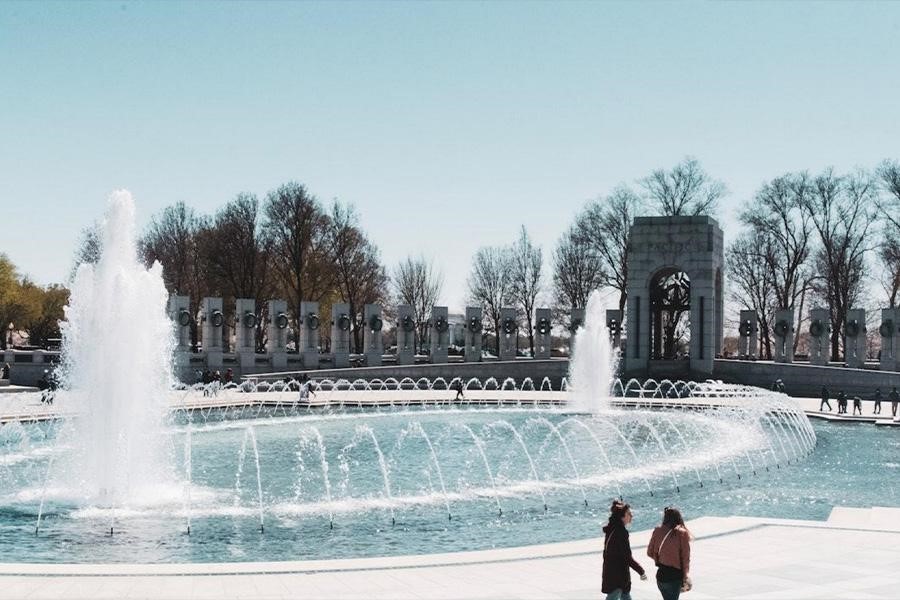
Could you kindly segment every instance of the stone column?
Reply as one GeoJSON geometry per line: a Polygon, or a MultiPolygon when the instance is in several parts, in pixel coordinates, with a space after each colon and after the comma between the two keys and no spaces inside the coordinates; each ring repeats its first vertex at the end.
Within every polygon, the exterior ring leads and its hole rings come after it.
{"type": "Polygon", "coordinates": [[[381,307],[377,304],[366,304],[364,310],[364,340],[366,360],[368,366],[378,366],[382,365],[383,346],[382,334],[383,322],[381,316],[381,307]]]}
{"type": "Polygon", "coordinates": [[[349,367],[349,359],[351,351],[351,338],[350,331],[352,323],[352,317],[350,313],[350,305],[347,303],[334,303],[332,307],[331,330],[331,350],[333,358],[333,364],[335,368],[342,368],[349,367]]]}
{"type": "Polygon", "coordinates": [[[306,369],[318,369],[319,365],[319,329],[321,325],[321,319],[319,315],[319,306],[317,302],[302,301],[300,305],[300,314],[301,322],[299,325],[299,351],[301,354],[303,367],[306,369]]]}
{"type": "Polygon", "coordinates": [[[269,355],[271,366],[276,371],[286,370],[287,364],[286,346],[287,342],[287,330],[289,323],[289,317],[287,313],[287,302],[283,300],[269,300],[267,308],[267,330],[266,351],[269,355]]]}
{"type": "Polygon", "coordinates": [[[255,366],[256,344],[255,337],[258,320],[255,309],[255,299],[238,298],[235,305],[235,349],[242,371],[246,368],[251,368],[255,366]]]}
{"type": "Polygon", "coordinates": [[[222,298],[204,297],[201,302],[200,319],[202,327],[201,334],[202,351],[205,355],[207,368],[218,369],[223,365],[223,331],[225,320],[222,308],[223,304],[222,298]]]}
{"type": "Polygon", "coordinates": [[[538,308],[535,312],[535,327],[534,354],[533,358],[538,359],[549,359],[551,355],[552,336],[551,334],[552,330],[551,313],[550,308],[538,308]]]}
{"type": "Polygon", "coordinates": [[[414,312],[412,306],[406,304],[402,304],[397,307],[397,361],[398,365],[410,365],[415,363],[415,346],[416,326],[414,312]]]}
{"type": "Polygon", "coordinates": [[[622,311],[617,309],[611,309],[606,311],[606,326],[610,336],[610,340],[614,350],[618,353],[621,348],[622,318],[622,311]]]}
{"type": "Polygon", "coordinates": [[[890,308],[886,308],[881,310],[881,323],[879,327],[879,332],[881,340],[881,349],[879,359],[879,368],[884,371],[892,371],[896,369],[897,353],[898,347],[896,341],[898,327],[896,319],[897,315],[896,309],[890,308]]]}
{"type": "Polygon", "coordinates": [[[446,363],[448,359],[449,329],[448,314],[448,307],[433,306],[429,332],[430,332],[430,363],[446,363]]]}
{"type": "Polygon", "coordinates": [[[500,339],[500,360],[505,360],[507,361],[516,359],[516,347],[518,332],[518,326],[515,308],[501,307],[500,329],[497,333],[500,339]]]}
{"type": "Polygon", "coordinates": [[[190,325],[193,318],[190,313],[189,308],[189,296],[184,296],[170,295],[168,305],[168,313],[174,324],[176,337],[176,342],[175,351],[178,353],[189,352],[190,348],[190,325]]]}
{"type": "Polygon", "coordinates": [[[817,307],[810,310],[809,342],[809,360],[812,365],[824,366],[828,365],[830,357],[830,341],[831,329],[830,312],[828,308],[817,307]]]}
{"type": "Polygon", "coordinates": [[[690,368],[692,372],[708,375],[712,375],[716,348],[717,321],[715,312],[716,302],[713,279],[711,275],[695,276],[691,281],[690,296],[691,335],[690,344],[690,368]]]}
{"type": "Polygon", "coordinates": [[[569,355],[570,359],[574,355],[575,349],[575,336],[578,329],[584,325],[585,313],[585,308],[572,308],[570,313],[569,328],[570,337],[569,348],[569,355]]]}
{"type": "Polygon", "coordinates": [[[794,314],[792,309],[778,309],[775,314],[774,339],[775,346],[774,361],[778,363],[792,363],[794,356],[793,348],[794,326],[794,314]]]}
{"type": "Polygon", "coordinates": [[[482,359],[482,348],[483,312],[481,307],[466,307],[465,336],[465,349],[464,353],[466,362],[480,362],[482,359]]]}
{"type": "Polygon", "coordinates": [[[740,314],[738,355],[741,357],[756,360],[758,357],[758,316],[755,310],[741,310],[740,314]]]}
{"type": "Polygon", "coordinates": [[[850,309],[847,314],[847,320],[844,331],[845,337],[845,361],[849,367],[857,368],[861,368],[865,365],[866,355],[866,329],[865,309],[850,309]]]}

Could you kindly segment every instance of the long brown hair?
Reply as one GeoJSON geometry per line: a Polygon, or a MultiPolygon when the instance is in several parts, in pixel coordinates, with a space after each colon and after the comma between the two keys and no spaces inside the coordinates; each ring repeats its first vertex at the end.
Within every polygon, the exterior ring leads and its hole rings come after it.
{"type": "Polygon", "coordinates": [[[694,538],[687,528],[680,510],[672,506],[666,506],[663,513],[662,525],[673,529],[682,528],[688,535],[690,539],[694,538]]]}
{"type": "Polygon", "coordinates": [[[616,521],[621,522],[624,518],[625,514],[630,510],[630,505],[620,500],[614,500],[610,508],[610,513],[609,522],[612,523],[616,521]]]}

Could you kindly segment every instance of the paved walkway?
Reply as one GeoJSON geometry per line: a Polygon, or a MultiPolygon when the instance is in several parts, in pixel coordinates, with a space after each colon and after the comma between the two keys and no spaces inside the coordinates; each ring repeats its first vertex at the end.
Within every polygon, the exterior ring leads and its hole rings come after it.
{"type": "MultiPolygon", "coordinates": [[[[269,563],[229,563],[192,565],[0,565],[0,598],[127,598],[190,599],[223,598],[470,599],[493,598],[600,598],[600,538],[582,541],[490,551],[371,559],[269,563]]],[[[762,599],[895,598],[900,594],[900,509],[836,509],[827,523],[738,517],[726,518],[705,517],[687,523],[694,534],[692,578],[696,587],[686,598],[701,600],[728,598],[762,599]]],[[[651,562],[645,555],[649,531],[632,534],[632,546],[639,561],[653,573],[651,562]]],[[[658,599],[652,578],[644,583],[635,578],[632,594],[635,600],[658,599]]]]}

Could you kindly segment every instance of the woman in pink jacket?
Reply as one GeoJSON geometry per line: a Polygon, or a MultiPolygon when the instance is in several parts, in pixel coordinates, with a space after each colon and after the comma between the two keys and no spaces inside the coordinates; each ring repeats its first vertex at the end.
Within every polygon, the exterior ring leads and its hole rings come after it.
{"type": "Polygon", "coordinates": [[[656,577],[658,587],[662,595],[663,600],[678,600],[681,592],[690,590],[692,586],[689,574],[690,568],[690,541],[692,537],[685,525],[683,518],[679,510],[673,507],[664,508],[662,524],[654,529],[646,552],[655,562],[658,569],[656,577]]]}

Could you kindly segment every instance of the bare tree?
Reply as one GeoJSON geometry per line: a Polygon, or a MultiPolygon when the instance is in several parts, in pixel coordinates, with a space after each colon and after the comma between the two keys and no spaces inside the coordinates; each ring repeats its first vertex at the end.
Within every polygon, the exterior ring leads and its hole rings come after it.
{"type": "Polygon", "coordinates": [[[393,280],[394,291],[399,303],[407,304],[412,306],[417,329],[418,352],[426,340],[430,312],[432,308],[439,299],[443,285],[443,275],[434,267],[432,262],[421,256],[416,258],[408,257],[399,263],[395,269],[393,280]]]}
{"type": "MultiPolygon", "coordinates": [[[[195,307],[199,306],[202,294],[208,293],[209,287],[204,279],[197,241],[198,232],[204,225],[204,220],[196,215],[193,210],[181,202],[163,209],[158,215],[153,217],[139,243],[140,252],[146,265],[150,265],[155,261],[159,261],[163,268],[163,278],[169,293],[189,296],[191,305],[195,307]]],[[[192,320],[190,329],[192,344],[196,344],[198,339],[196,323],[192,320]]]]}
{"type": "MultiPolygon", "coordinates": [[[[350,314],[355,315],[367,303],[381,302],[387,298],[388,278],[384,267],[380,261],[379,250],[366,236],[359,226],[359,220],[353,205],[336,202],[332,205],[327,244],[334,267],[334,277],[342,299],[350,305],[350,314]]],[[[356,352],[363,352],[363,329],[354,328],[353,333],[356,352]]]]}
{"type": "Polygon", "coordinates": [[[648,176],[640,180],[651,208],[661,215],[669,216],[700,215],[714,214],[718,202],[726,193],[726,187],[722,182],[711,178],[695,158],[687,157],[670,170],[657,169],[648,176]]]}
{"type": "MultiPolygon", "coordinates": [[[[210,222],[199,230],[198,241],[205,278],[210,290],[214,289],[225,298],[229,304],[237,298],[254,298],[258,312],[265,317],[266,303],[273,291],[270,264],[271,254],[268,242],[263,234],[258,200],[253,194],[242,193],[222,208],[210,222]]],[[[259,349],[265,346],[266,318],[259,318],[256,333],[256,344],[259,349]]]]}
{"type": "Polygon", "coordinates": [[[604,270],[604,265],[600,258],[586,247],[574,226],[566,231],[557,243],[553,257],[553,285],[556,299],[554,308],[561,313],[569,313],[572,308],[585,307],[590,293],[604,284],[609,279],[604,270]]]}
{"type": "Polygon", "coordinates": [[[485,329],[494,332],[496,340],[496,352],[499,356],[499,346],[500,340],[499,333],[501,325],[501,308],[509,304],[512,300],[511,253],[508,248],[498,247],[482,247],[476,253],[473,259],[472,269],[468,277],[468,301],[473,305],[481,307],[486,317],[485,321],[488,325],[485,329]]]}
{"type": "MultiPolygon", "coordinates": [[[[798,312],[798,325],[802,323],[805,300],[812,284],[810,257],[812,247],[811,240],[813,233],[812,217],[803,207],[812,191],[811,181],[806,173],[784,175],[764,184],[756,194],[750,207],[743,211],[740,216],[741,221],[748,226],[757,240],[758,258],[768,271],[776,308],[789,308],[798,312]]],[[[800,340],[800,336],[794,336],[795,351],[800,340]]]]}
{"type": "Polygon", "coordinates": [[[536,303],[542,289],[542,275],[543,255],[541,247],[534,245],[525,227],[522,226],[517,240],[511,248],[511,291],[512,297],[525,320],[528,336],[530,352],[534,356],[534,320],[536,303]]]}
{"type": "Polygon", "coordinates": [[[847,312],[857,300],[862,289],[866,253],[871,249],[867,244],[867,236],[876,221],[875,203],[877,190],[874,178],[869,174],[861,172],[846,176],[836,176],[831,168],[813,179],[811,192],[803,201],[803,208],[810,217],[819,238],[820,246],[814,257],[817,270],[821,275],[814,281],[814,289],[828,301],[834,326],[831,340],[832,360],[838,360],[847,312]]]}
{"type": "Polygon", "coordinates": [[[882,281],[882,285],[889,298],[889,307],[896,307],[900,290],[900,161],[885,160],[879,166],[876,172],[882,193],[879,197],[877,205],[884,224],[882,233],[883,241],[878,251],[878,255],[885,270],[882,281]]]}
{"type": "Polygon", "coordinates": [[[888,230],[884,232],[884,236],[881,244],[878,250],[878,256],[882,263],[884,270],[881,282],[883,288],[888,298],[889,307],[893,308],[897,306],[898,300],[898,293],[900,293],[900,239],[895,237],[894,233],[888,230]]]}
{"type": "MultiPolygon", "coordinates": [[[[305,301],[322,301],[331,290],[331,269],[327,260],[328,252],[325,241],[329,218],[324,214],[318,201],[307,190],[305,186],[295,182],[290,182],[269,193],[266,199],[264,209],[266,220],[263,227],[272,256],[272,264],[276,272],[277,286],[289,301],[295,323],[300,323],[300,302],[305,301]]],[[[299,337],[299,326],[295,329],[299,337]]]]}
{"type": "Polygon", "coordinates": [[[72,267],[69,276],[69,280],[73,281],[78,268],[82,263],[95,264],[99,261],[102,253],[102,236],[99,223],[96,221],[89,226],[82,229],[77,245],[72,267]]]}
{"type": "Polygon", "coordinates": [[[600,283],[599,287],[610,287],[619,291],[619,309],[624,310],[627,301],[626,288],[628,272],[628,245],[630,229],[634,218],[641,210],[641,199],[631,190],[624,186],[619,186],[608,196],[589,203],[576,218],[574,229],[577,247],[591,254],[593,262],[599,263],[600,268],[597,274],[600,283]]]}
{"type": "Polygon", "coordinates": [[[759,318],[759,329],[762,358],[772,359],[772,345],[771,332],[774,321],[774,304],[775,292],[771,272],[766,262],[766,257],[772,252],[771,248],[774,244],[771,236],[763,232],[761,237],[754,230],[740,235],[730,244],[726,252],[726,269],[730,286],[730,297],[742,308],[755,311],[759,318]]]}

